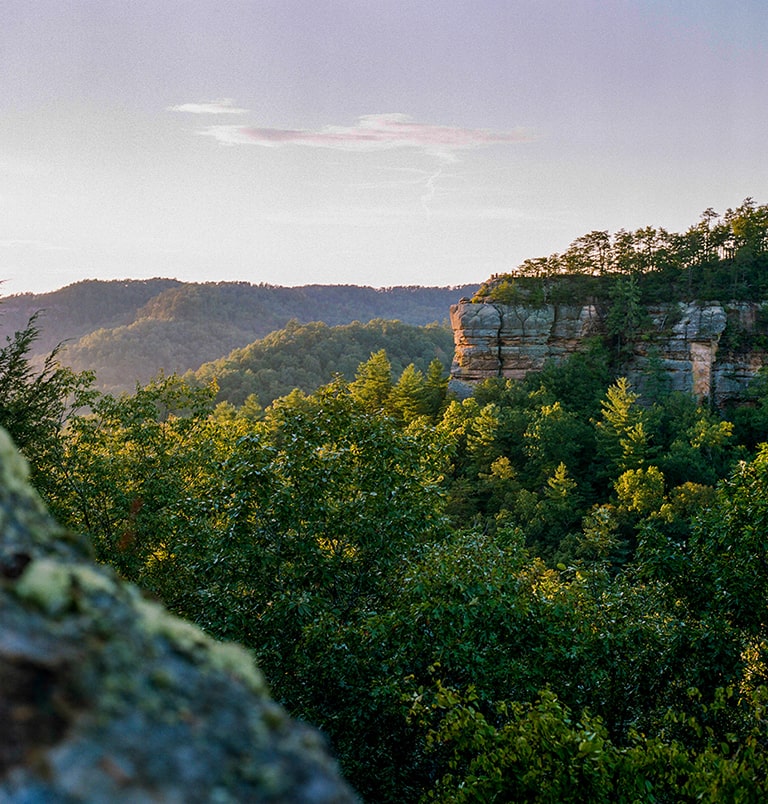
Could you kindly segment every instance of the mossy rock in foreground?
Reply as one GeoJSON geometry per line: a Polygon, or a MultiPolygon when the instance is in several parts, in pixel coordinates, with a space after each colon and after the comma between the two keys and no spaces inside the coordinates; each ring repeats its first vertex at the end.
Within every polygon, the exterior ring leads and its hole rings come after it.
{"type": "Polygon", "coordinates": [[[65,533],[54,523],[27,481],[27,466],[4,431],[0,428],[0,803],[37,804],[179,802],[351,802],[357,799],[340,776],[319,733],[290,719],[269,697],[262,677],[244,648],[211,640],[194,626],[175,617],[91,560],[86,543],[65,533]]]}

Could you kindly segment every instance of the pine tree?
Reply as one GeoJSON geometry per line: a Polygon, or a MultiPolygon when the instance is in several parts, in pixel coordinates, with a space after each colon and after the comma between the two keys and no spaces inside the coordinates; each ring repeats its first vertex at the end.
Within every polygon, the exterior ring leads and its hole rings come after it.
{"type": "Polygon", "coordinates": [[[429,411],[426,382],[424,375],[412,362],[405,368],[398,381],[392,389],[389,395],[386,407],[399,420],[406,424],[421,416],[427,415],[429,411]]]}
{"type": "Polygon", "coordinates": [[[392,377],[392,367],[385,350],[382,349],[372,354],[368,361],[360,364],[355,375],[355,379],[350,385],[350,390],[354,399],[370,412],[378,412],[382,410],[393,388],[392,377]]]}
{"type": "Polygon", "coordinates": [[[649,453],[649,438],[645,422],[646,416],[644,411],[637,405],[638,395],[632,391],[627,377],[621,377],[607,390],[605,399],[601,402],[602,416],[597,425],[598,448],[608,463],[609,475],[613,477],[622,472],[643,467],[649,453]]]}

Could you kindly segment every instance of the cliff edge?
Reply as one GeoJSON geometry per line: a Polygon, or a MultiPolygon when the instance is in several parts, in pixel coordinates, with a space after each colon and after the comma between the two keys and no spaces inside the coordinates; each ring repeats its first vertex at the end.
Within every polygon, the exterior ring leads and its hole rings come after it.
{"type": "MultiPolygon", "coordinates": [[[[690,393],[719,406],[742,399],[747,386],[768,360],[765,350],[748,347],[762,333],[765,305],[759,303],[679,302],[646,307],[646,322],[627,344],[622,360],[622,370],[637,387],[641,387],[652,364],[664,377],[670,390],[690,393]]],[[[540,371],[548,360],[559,362],[588,346],[590,338],[606,336],[605,313],[595,304],[507,304],[463,299],[449,309],[455,347],[451,378],[458,389],[491,377],[521,379],[533,371],[540,371]]]]}

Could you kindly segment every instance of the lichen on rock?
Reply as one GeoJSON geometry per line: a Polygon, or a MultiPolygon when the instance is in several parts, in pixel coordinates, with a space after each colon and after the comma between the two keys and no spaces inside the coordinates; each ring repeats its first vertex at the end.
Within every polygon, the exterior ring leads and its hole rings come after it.
{"type": "Polygon", "coordinates": [[[50,517],[27,481],[28,469],[5,432],[0,429],[0,720],[0,803],[146,802],[353,802],[355,795],[341,778],[320,733],[293,721],[269,697],[264,681],[247,650],[235,645],[216,642],[193,625],[174,616],[119,579],[111,569],[93,564],[85,541],[64,532],[50,517]]]}

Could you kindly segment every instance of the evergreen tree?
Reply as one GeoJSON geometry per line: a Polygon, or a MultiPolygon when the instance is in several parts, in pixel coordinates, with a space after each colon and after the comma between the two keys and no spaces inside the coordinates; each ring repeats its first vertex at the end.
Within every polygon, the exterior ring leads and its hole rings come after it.
{"type": "Polygon", "coordinates": [[[620,277],[613,284],[609,293],[610,306],[606,321],[606,328],[609,336],[614,340],[617,358],[621,361],[629,344],[640,328],[647,315],[645,308],[641,303],[642,294],[637,276],[633,275],[626,278],[620,277]]]}
{"type": "Polygon", "coordinates": [[[366,362],[359,365],[354,380],[350,385],[350,390],[354,399],[370,412],[378,412],[382,410],[393,388],[392,377],[392,367],[385,350],[382,349],[371,355],[366,362]]]}
{"type": "Polygon", "coordinates": [[[6,345],[0,349],[0,425],[8,431],[21,451],[31,463],[33,483],[42,491],[47,481],[46,466],[57,463],[60,431],[70,411],[88,402],[91,396],[90,387],[94,377],[88,372],[77,374],[59,363],[60,347],[56,347],[44,360],[41,368],[35,368],[30,357],[30,350],[40,334],[36,313],[29,320],[25,328],[6,338],[6,345]]]}
{"type": "Polygon", "coordinates": [[[429,408],[425,375],[411,363],[403,372],[391,391],[387,400],[386,409],[394,414],[395,418],[406,424],[421,416],[429,415],[429,408]]]}
{"type": "Polygon", "coordinates": [[[597,443],[599,451],[608,464],[607,469],[609,476],[614,477],[619,473],[643,466],[650,450],[649,438],[646,425],[646,413],[637,405],[638,395],[632,391],[627,377],[620,377],[608,390],[601,404],[602,415],[597,424],[597,443]]]}
{"type": "Polygon", "coordinates": [[[448,378],[444,371],[442,363],[438,358],[434,358],[429,364],[425,380],[425,401],[428,415],[434,419],[436,419],[445,403],[448,386],[448,378]]]}

